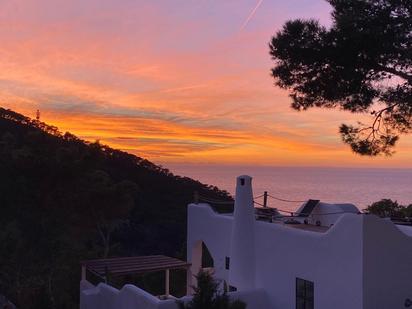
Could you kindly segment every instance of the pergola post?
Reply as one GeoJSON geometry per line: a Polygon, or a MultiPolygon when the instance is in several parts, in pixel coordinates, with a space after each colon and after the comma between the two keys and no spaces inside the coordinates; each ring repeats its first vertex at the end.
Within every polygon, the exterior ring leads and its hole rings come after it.
{"type": "Polygon", "coordinates": [[[166,269],[165,272],[165,293],[166,297],[169,297],[170,293],[170,273],[169,269],[166,269]]]}

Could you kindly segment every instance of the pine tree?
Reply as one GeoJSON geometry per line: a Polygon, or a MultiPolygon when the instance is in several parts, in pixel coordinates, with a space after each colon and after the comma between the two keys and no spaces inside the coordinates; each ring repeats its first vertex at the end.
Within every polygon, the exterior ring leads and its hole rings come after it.
{"type": "Polygon", "coordinates": [[[200,270],[197,276],[196,275],[198,285],[194,289],[194,294],[192,299],[188,304],[179,303],[181,309],[246,309],[246,304],[240,300],[236,300],[232,301],[226,291],[220,292],[219,289],[219,283],[207,272],[200,270]]]}

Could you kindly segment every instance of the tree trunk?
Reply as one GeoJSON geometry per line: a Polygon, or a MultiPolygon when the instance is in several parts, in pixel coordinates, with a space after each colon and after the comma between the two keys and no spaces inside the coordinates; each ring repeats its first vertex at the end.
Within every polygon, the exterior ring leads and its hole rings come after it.
{"type": "Polygon", "coordinates": [[[110,246],[111,232],[108,228],[106,234],[100,226],[97,226],[103,245],[103,253],[102,257],[106,259],[109,255],[110,251],[110,246]]]}

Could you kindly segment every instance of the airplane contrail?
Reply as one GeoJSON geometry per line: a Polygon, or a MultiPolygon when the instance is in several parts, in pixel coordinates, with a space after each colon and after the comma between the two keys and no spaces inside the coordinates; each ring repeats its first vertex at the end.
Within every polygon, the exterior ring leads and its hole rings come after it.
{"type": "Polygon", "coordinates": [[[255,14],[257,10],[260,6],[262,4],[263,0],[259,0],[257,4],[248,17],[245,21],[240,29],[241,30],[243,30],[248,24],[255,14]]]}

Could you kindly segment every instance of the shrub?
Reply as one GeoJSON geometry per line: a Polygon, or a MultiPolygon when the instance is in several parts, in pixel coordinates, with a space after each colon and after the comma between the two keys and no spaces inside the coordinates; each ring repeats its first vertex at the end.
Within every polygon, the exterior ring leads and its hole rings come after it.
{"type": "Polygon", "coordinates": [[[194,289],[194,294],[192,299],[189,303],[185,304],[181,302],[179,304],[181,309],[246,309],[246,304],[240,300],[236,300],[232,301],[228,295],[226,291],[219,291],[219,283],[208,273],[200,270],[197,276],[196,276],[198,284],[194,289]]]}

